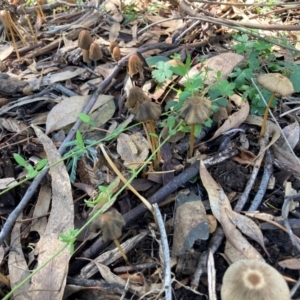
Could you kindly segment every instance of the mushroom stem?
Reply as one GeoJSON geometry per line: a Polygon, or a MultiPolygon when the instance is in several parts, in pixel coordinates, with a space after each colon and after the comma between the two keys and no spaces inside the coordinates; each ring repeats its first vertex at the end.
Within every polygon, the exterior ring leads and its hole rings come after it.
{"type": "Polygon", "coordinates": [[[189,158],[191,158],[193,154],[193,151],[195,138],[194,134],[195,130],[195,125],[191,125],[190,138],[190,139],[189,156],[188,154],[189,158]]]}
{"type": "Polygon", "coordinates": [[[144,131],[146,135],[147,139],[151,149],[152,154],[153,153],[155,149],[154,148],[153,143],[152,145],[152,140],[149,135],[148,132],[147,127],[145,123],[146,122],[142,122],[144,131]]]}
{"type": "MultiPolygon", "coordinates": [[[[153,151],[154,151],[158,148],[159,148],[158,141],[158,138],[157,140],[155,129],[153,120],[149,120],[148,122],[149,126],[149,130],[152,135],[150,136],[152,143],[153,147],[153,151]]],[[[160,150],[158,149],[157,153],[156,154],[154,159],[154,163],[155,167],[158,167],[160,162],[161,158],[160,150]]]]}
{"type": "Polygon", "coordinates": [[[13,24],[12,20],[10,16],[10,13],[8,11],[4,10],[4,13],[6,20],[9,30],[9,34],[10,33],[13,44],[14,49],[16,52],[18,60],[20,60],[20,57],[17,45],[16,44],[15,38],[13,33],[12,24],[13,24]]]}
{"type": "Polygon", "coordinates": [[[117,239],[115,239],[113,240],[118,249],[120,253],[124,259],[127,265],[129,263],[128,259],[122,247],[117,239]]]}
{"type": "Polygon", "coordinates": [[[263,136],[265,132],[266,124],[268,116],[269,110],[275,97],[275,93],[273,92],[268,102],[268,104],[265,110],[264,116],[262,124],[260,133],[259,138],[263,138],[261,137],[263,136]]]}

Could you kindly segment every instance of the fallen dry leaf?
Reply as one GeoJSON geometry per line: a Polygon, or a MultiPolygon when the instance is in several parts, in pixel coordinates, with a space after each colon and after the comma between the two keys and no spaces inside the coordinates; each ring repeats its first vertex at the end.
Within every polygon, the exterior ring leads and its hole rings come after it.
{"type": "Polygon", "coordinates": [[[135,133],[135,138],[133,138],[129,135],[127,134],[121,133],[117,139],[117,151],[120,155],[121,157],[124,161],[124,165],[129,168],[137,168],[141,165],[140,164],[144,162],[148,156],[149,152],[149,146],[147,140],[143,137],[142,137],[140,133],[135,133]],[[141,142],[137,145],[136,139],[137,141],[137,139],[141,142]]]}
{"type": "Polygon", "coordinates": [[[254,258],[263,260],[262,256],[259,253],[243,236],[240,232],[227,216],[226,210],[231,211],[232,209],[229,201],[227,197],[222,189],[214,180],[206,169],[204,164],[202,160],[200,163],[200,177],[205,188],[208,194],[211,209],[213,214],[220,223],[223,229],[225,235],[227,239],[238,252],[245,258],[254,258]]]}
{"type": "MultiPolygon", "coordinates": [[[[42,264],[55,254],[64,244],[59,238],[59,234],[64,233],[74,228],[74,207],[72,195],[72,191],[68,173],[64,163],[61,162],[50,168],[50,172],[52,183],[52,197],[51,210],[47,226],[36,247],[39,251],[38,264],[42,264]]],[[[53,259],[31,279],[32,283],[29,291],[32,298],[37,299],[62,299],[69,265],[69,260],[71,256],[70,249],[67,248],[53,259]]],[[[38,127],[34,126],[33,127],[39,140],[43,144],[50,165],[59,161],[61,157],[51,139],[46,136],[38,127]]]]}
{"type": "MultiPolygon", "coordinates": [[[[79,113],[81,113],[87,102],[90,98],[90,96],[76,96],[65,99],[61,102],[55,106],[53,108],[49,113],[47,117],[46,128],[46,135],[56,130],[58,130],[70,124],[74,123],[77,119],[79,113]]],[[[113,96],[100,95],[97,100],[90,113],[91,113],[95,110],[109,101],[113,99],[113,96]]]]}
{"type": "Polygon", "coordinates": [[[212,138],[208,140],[210,141],[218,137],[230,129],[239,127],[247,118],[247,117],[249,114],[250,109],[248,101],[246,101],[242,107],[236,112],[229,116],[229,117],[223,124],[214,134],[212,138]]]}

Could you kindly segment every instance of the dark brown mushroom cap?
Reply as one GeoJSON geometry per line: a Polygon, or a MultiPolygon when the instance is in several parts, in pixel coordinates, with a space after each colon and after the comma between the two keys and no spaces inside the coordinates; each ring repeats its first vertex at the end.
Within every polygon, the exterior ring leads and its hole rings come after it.
{"type": "Polygon", "coordinates": [[[122,234],[122,228],[125,224],[125,221],[123,217],[116,209],[103,213],[100,217],[100,224],[99,224],[102,231],[102,238],[104,242],[110,240],[115,240],[119,238],[122,234]]]}
{"type": "Polygon", "coordinates": [[[161,113],[161,106],[157,104],[156,104],[150,100],[145,100],[147,101],[143,101],[139,106],[136,111],[136,117],[135,117],[137,121],[144,122],[152,120],[152,121],[159,120],[161,113]]]}
{"type": "Polygon", "coordinates": [[[97,43],[93,42],[90,46],[89,51],[89,58],[94,61],[96,61],[103,58],[103,54],[100,47],[97,43]]]}
{"type": "Polygon", "coordinates": [[[286,77],[279,73],[267,73],[269,74],[265,74],[259,75],[257,79],[258,83],[268,90],[274,93],[280,94],[282,96],[287,96],[293,93],[294,93],[294,88],[292,82],[286,77]]]}
{"type": "Polygon", "coordinates": [[[143,64],[141,60],[138,55],[134,54],[132,55],[131,55],[128,61],[128,73],[130,77],[132,77],[137,74],[142,74],[143,72],[143,64]]]}
{"type": "Polygon", "coordinates": [[[149,97],[145,94],[141,88],[137,86],[133,86],[130,90],[129,94],[125,103],[125,107],[128,108],[137,108],[142,102],[147,100],[151,101],[149,97]]]}
{"type": "Polygon", "coordinates": [[[89,50],[90,47],[93,41],[93,40],[90,34],[87,30],[82,30],[79,35],[78,40],[78,45],[81,49],[88,50],[89,50]]]}
{"type": "Polygon", "coordinates": [[[189,97],[179,112],[179,116],[185,119],[185,121],[188,125],[203,124],[208,120],[210,115],[212,111],[212,106],[211,101],[205,98],[201,97],[189,97]]]}
{"type": "Polygon", "coordinates": [[[274,268],[262,261],[254,259],[245,260],[240,260],[229,266],[224,275],[221,291],[221,296],[222,300],[280,300],[290,300],[290,295],[288,286],[281,274],[274,268]]]}

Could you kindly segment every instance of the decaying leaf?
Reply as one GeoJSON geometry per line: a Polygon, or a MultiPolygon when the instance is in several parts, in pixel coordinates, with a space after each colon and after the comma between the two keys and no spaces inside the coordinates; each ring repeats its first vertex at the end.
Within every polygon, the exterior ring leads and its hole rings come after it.
{"type": "Polygon", "coordinates": [[[204,164],[201,160],[200,167],[200,177],[205,188],[208,194],[209,199],[212,212],[216,219],[220,222],[226,237],[229,242],[230,242],[237,252],[245,258],[252,258],[263,259],[257,250],[244,238],[240,232],[227,216],[226,210],[231,211],[232,209],[229,201],[227,197],[222,189],[214,180],[206,169],[204,164]]]}
{"type": "MultiPolygon", "coordinates": [[[[11,242],[10,246],[15,250],[9,252],[8,265],[10,277],[10,282],[11,288],[14,288],[18,283],[26,278],[31,273],[28,269],[27,263],[22,249],[21,240],[21,227],[22,223],[20,222],[16,222],[11,233],[11,242]]],[[[26,299],[30,298],[27,292],[29,291],[30,284],[28,280],[23,286],[18,289],[14,295],[14,298],[18,300],[26,299]]],[[[23,214],[21,213],[18,218],[19,221],[21,221],[23,214]]]]}
{"type": "MultiPolygon", "coordinates": [[[[68,173],[64,163],[61,162],[51,168],[50,171],[52,182],[52,199],[51,210],[47,226],[43,235],[41,236],[36,248],[39,250],[38,263],[41,264],[46,261],[51,257],[63,246],[63,242],[59,238],[59,234],[73,229],[74,209],[71,186],[68,173]]],[[[68,271],[69,261],[71,256],[70,249],[66,248],[65,250],[55,257],[31,279],[32,283],[29,290],[32,298],[41,299],[61,299],[63,295],[68,271]]],[[[38,127],[33,126],[39,140],[43,145],[50,165],[62,159],[51,139],[46,136],[38,127]]]]}
{"type": "MultiPolygon", "coordinates": [[[[53,108],[50,112],[47,117],[46,129],[46,133],[48,134],[56,130],[58,130],[68,125],[73,123],[77,120],[78,116],[82,111],[90,97],[91,96],[75,96],[64,100],[60,103],[53,107],[53,108]]],[[[100,95],[97,100],[91,111],[91,113],[101,106],[105,104],[109,101],[113,99],[113,96],[100,95]]]]}
{"type": "Polygon", "coordinates": [[[292,259],[288,259],[278,262],[278,263],[282,268],[286,268],[294,270],[299,270],[300,268],[300,259],[296,258],[290,258],[292,259]]]}
{"type": "Polygon", "coordinates": [[[247,118],[249,114],[250,108],[249,103],[246,101],[242,107],[236,112],[229,116],[229,117],[218,130],[214,133],[213,137],[208,141],[210,141],[218,137],[230,129],[239,127],[247,118]]]}
{"type": "Polygon", "coordinates": [[[266,248],[265,247],[264,242],[263,235],[260,229],[256,224],[256,223],[249,218],[232,210],[228,210],[226,208],[225,210],[229,218],[232,222],[235,225],[240,229],[242,233],[243,233],[254,240],[259,243],[264,250],[268,256],[270,256],[266,248]]]}
{"type": "Polygon", "coordinates": [[[172,250],[172,258],[182,254],[191,248],[196,240],[206,240],[209,235],[209,226],[206,215],[206,212],[201,198],[192,193],[188,196],[181,192],[177,197],[176,202],[176,211],[174,225],[174,236],[172,250]]]}
{"type": "Polygon", "coordinates": [[[121,133],[118,138],[117,141],[117,151],[120,155],[121,157],[124,161],[124,165],[129,168],[137,168],[141,165],[140,164],[144,162],[148,156],[149,152],[149,146],[147,141],[140,133],[136,133],[132,135],[135,137],[133,137],[127,134],[121,133]]]}

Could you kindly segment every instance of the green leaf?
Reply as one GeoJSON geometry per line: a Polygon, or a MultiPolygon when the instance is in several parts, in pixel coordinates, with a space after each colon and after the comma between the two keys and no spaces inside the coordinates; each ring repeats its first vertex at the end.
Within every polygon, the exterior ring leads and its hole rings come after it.
{"type": "Polygon", "coordinates": [[[79,113],[78,117],[79,117],[80,120],[86,123],[89,123],[90,121],[91,120],[89,115],[83,113],[79,113]]]}
{"type": "Polygon", "coordinates": [[[216,101],[218,105],[225,107],[227,106],[228,102],[229,101],[225,98],[221,98],[216,101]]]}
{"type": "Polygon", "coordinates": [[[194,131],[194,135],[195,137],[199,136],[202,129],[202,125],[198,124],[197,124],[193,127],[195,128],[194,131]]]}
{"type": "Polygon", "coordinates": [[[21,166],[26,168],[27,167],[27,163],[23,157],[16,153],[13,154],[13,155],[16,162],[21,166]]]}
{"type": "Polygon", "coordinates": [[[37,171],[38,170],[40,170],[48,163],[48,159],[46,158],[45,158],[41,160],[40,160],[36,166],[37,171]]]}
{"type": "Polygon", "coordinates": [[[184,76],[188,73],[188,69],[185,69],[187,68],[183,65],[180,65],[180,64],[176,66],[171,66],[170,64],[170,70],[175,74],[180,76],[184,76]]]}
{"type": "Polygon", "coordinates": [[[76,132],[76,137],[77,145],[81,151],[82,150],[83,150],[85,146],[84,147],[84,143],[82,135],[80,131],[78,129],[76,132]]]}
{"type": "Polygon", "coordinates": [[[162,56],[151,56],[147,58],[146,57],[146,61],[149,67],[151,67],[155,65],[159,62],[166,62],[170,60],[168,57],[162,56]]]}
{"type": "Polygon", "coordinates": [[[173,72],[170,69],[170,65],[164,63],[164,62],[161,61],[156,64],[157,69],[153,71],[152,72],[152,77],[156,79],[159,83],[163,83],[164,82],[166,78],[171,79],[172,79],[173,72]]]}
{"type": "Polygon", "coordinates": [[[175,117],[170,115],[169,115],[167,120],[167,124],[170,131],[175,125],[175,117]]]}

